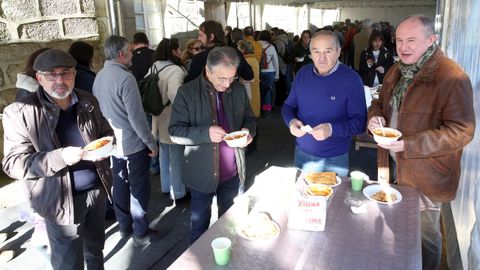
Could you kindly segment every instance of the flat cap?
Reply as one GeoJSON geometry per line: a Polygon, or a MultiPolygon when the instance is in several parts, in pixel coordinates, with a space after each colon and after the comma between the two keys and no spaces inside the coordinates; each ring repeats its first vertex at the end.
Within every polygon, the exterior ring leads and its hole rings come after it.
{"type": "Polygon", "coordinates": [[[75,67],[76,63],[75,59],[68,53],[64,51],[57,49],[50,49],[38,55],[34,62],[33,66],[34,70],[39,71],[46,71],[58,67],[75,67]]]}

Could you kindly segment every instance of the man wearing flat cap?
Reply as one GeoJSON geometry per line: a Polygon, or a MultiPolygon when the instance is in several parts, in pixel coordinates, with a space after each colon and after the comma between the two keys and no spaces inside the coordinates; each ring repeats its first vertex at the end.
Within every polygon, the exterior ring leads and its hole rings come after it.
{"type": "Polygon", "coordinates": [[[111,177],[110,163],[108,159],[89,161],[83,160],[85,153],[84,146],[95,139],[113,135],[113,131],[101,112],[98,102],[92,94],[79,89],[74,89],[76,61],[66,52],[55,49],[50,49],[38,55],[32,67],[37,71],[36,76],[40,86],[37,91],[5,108],[3,114],[4,136],[4,149],[5,155],[2,162],[3,170],[11,177],[25,182],[27,196],[31,206],[46,222],[47,232],[51,248],[51,262],[54,269],[84,269],[84,265],[89,269],[103,269],[104,226],[105,196],[110,197],[111,177]]]}

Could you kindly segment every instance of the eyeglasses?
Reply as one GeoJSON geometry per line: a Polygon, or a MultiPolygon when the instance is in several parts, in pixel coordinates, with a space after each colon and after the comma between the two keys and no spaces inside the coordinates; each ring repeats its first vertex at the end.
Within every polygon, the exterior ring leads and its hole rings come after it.
{"type": "Polygon", "coordinates": [[[73,79],[75,75],[74,70],[68,70],[70,71],[65,71],[60,73],[50,72],[36,72],[44,76],[47,81],[56,81],[60,75],[64,80],[71,80],[73,79]]]}
{"type": "Polygon", "coordinates": [[[191,49],[195,51],[199,51],[203,49],[200,47],[192,47],[191,49]]]}
{"type": "Polygon", "coordinates": [[[229,78],[217,77],[217,80],[221,82],[222,83],[227,83],[229,84],[238,79],[238,76],[233,76],[235,77],[229,78]]]}
{"type": "Polygon", "coordinates": [[[224,77],[220,77],[212,70],[210,70],[207,66],[206,68],[206,72],[210,74],[218,81],[223,84],[227,83],[230,84],[234,81],[238,79],[238,75],[233,76],[235,77],[228,78],[224,77]]]}

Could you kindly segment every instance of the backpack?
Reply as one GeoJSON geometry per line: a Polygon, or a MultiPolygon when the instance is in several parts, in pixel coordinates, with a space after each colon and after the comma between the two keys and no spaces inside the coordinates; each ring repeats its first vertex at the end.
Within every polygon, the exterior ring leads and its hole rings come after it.
{"type": "Polygon", "coordinates": [[[282,56],[281,56],[285,63],[294,63],[295,61],[295,57],[293,43],[290,39],[286,43],[284,42],[282,40],[282,44],[283,42],[285,47],[284,55],[282,56]]]}
{"type": "Polygon", "coordinates": [[[272,61],[268,62],[268,60],[267,56],[266,51],[271,45],[268,45],[267,47],[263,49],[262,47],[262,54],[260,62],[260,69],[268,69],[269,63],[272,61]]]}
{"type": "Polygon", "coordinates": [[[139,81],[138,86],[142,102],[143,108],[145,112],[154,115],[159,115],[168,104],[168,101],[165,105],[162,99],[162,95],[158,86],[159,73],[168,66],[173,64],[168,64],[163,67],[158,71],[154,64],[150,70],[150,74],[145,77],[139,81]]]}

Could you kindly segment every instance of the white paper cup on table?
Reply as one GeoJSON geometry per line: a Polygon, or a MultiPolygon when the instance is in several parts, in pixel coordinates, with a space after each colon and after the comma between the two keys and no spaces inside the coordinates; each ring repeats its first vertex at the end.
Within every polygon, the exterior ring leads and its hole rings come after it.
{"type": "Polygon", "coordinates": [[[214,239],[211,243],[211,244],[213,251],[216,264],[220,266],[224,266],[228,264],[230,260],[231,246],[232,243],[231,240],[225,237],[221,237],[214,239]]]}
{"type": "Polygon", "coordinates": [[[357,191],[363,190],[362,189],[364,180],[368,178],[366,174],[360,171],[352,171],[350,174],[351,180],[351,184],[352,190],[357,191]]]}

